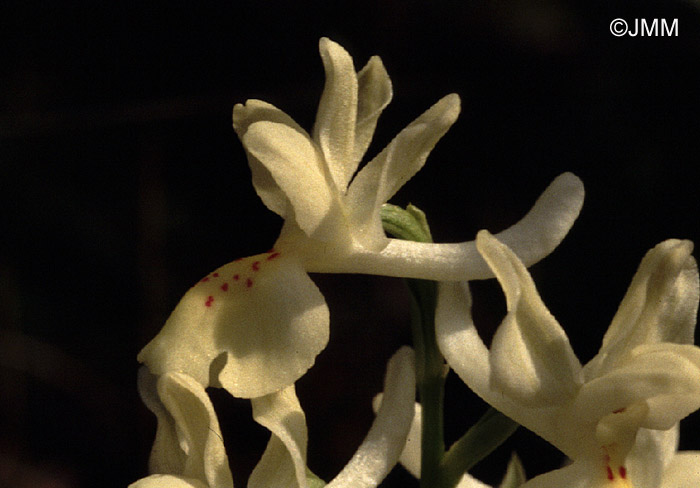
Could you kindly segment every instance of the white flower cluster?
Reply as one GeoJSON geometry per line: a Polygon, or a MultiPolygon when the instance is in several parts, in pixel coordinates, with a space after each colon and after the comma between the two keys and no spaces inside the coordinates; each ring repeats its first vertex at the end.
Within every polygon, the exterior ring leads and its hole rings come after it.
{"type": "MultiPolygon", "coordinates": [[[[572,350],[565,333],[542,303],[526,268],[552,252],[575,222],[583,203],[583,186],[570,172],[556,178],[522,220],[495,237],[483,230],[474,241],[452,244],[419,243],[387,238],[382,229],[380,207],[423,166],[432,148],[454,123],[461,109],[458,95],[445,96],[399,133],[383,151],[358,169],[373,135],[379,116],[392,98],[392,84],[379,57],[374,57],[358,72],[346,50],[326,38],[319,45],[327,78],[313,129],[309,134],[280,109],[256,99],[234,107],[232,123],[246,150],[255,189],[266,206],[285,220],[280,236],[269,252],[231,262],[210,273],[186,293],[158,335],[137,356],[145,366],[138,382],[143,401],[159,420],[150,462],[151,475],[132,484],[130,488],[230,488],[233,482],[216,414],[204,388],[221,386],[234,396],[251,399],[254,420],[271,431],[270,442],[247,483],[251,487],[304,487],[324,485],[306,469],[307,427],[294,384],[312,365],[329,340],[329,311],[324,298],[307,273],[363,273],[440,281],[436,319],[437,343],[449,366],[486,402],[555,445],[573,461],[568,467],[528,480],[528,487],[672,488],[700,486],[700,453],[676,453],[678,421],[700,407],[700,350],[692,344],[698,301],[698,274],[690,242],[672,240],[661,243],[646,255],[595,358],[582,367],[572,350]],[[468,280],[497,277],[507,298],[508,311],[488,350],[471,321],[468,280]]],[[[401,348],[388,363],[382,405],[368,434],[351,461],[327,486],[360,488],[377,486],[399,460],[412,472],[420,476],[420,406],[415,403],[415,361],[412,349],[401,348]]],[[[484,485],[465,474],[460,487],[484,485]]]]}

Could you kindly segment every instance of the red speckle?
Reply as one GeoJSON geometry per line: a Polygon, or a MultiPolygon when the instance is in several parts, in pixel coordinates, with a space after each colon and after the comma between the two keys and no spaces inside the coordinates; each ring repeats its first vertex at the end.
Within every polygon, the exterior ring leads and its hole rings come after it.
{"type": "Polygon", "coordinates": [[[221,288],[222,291],[227,291],[229,286],[228,283],[223,283],[225,284],[222,284],[220,288],[221,288]]]}
{"type": "Polygon", "coordinates": [[[237,274],[236,273],[233,277],[234,282],[235,281],[238,281],[240,278],[241,277],[237,274]]]}
{"type": "Polygon", "coordinates": [[[210,278],[207,276],[208,277],[204,277],[202,280],[201,278],[201,282],[205,282],[209,281],[210,278]]]}
{"type": "Polygon", "coordinates": [[[215,272],[212,276],[215,277],[219,277],[219,274],[215,272]]]}
{"type": "Polygon", "coordinates": [[[260,262],[258,261],[254,261],[251,267],[253,271],[258,271],[260,268],[260,262]]]}
{"type": "Polygon", "coordinates": [[[614,478],[613,472],[609,465],[606,467],[607,473],[607,478],[612,481],[614,478]]]}
{"type": "Polygon", "coordinates": [[[243,260],[244,258],[242,257],[240,258],[238,258],[233,261],[234,262],[238,262],[243,260]]]}
{"type": "Polygon", "coordinates": [[[619,468],[619,472],[620,476],[622,479],[626,479],[626,474],[627,476],[626,469],[624,466],[620,466],[619,468]]]}
{"type": "Polygon", "coordinates": [[[278,252],[274,252],[268,256],[267,259],[269,261],[270,261],[280,256],[280,253],[278,252]]]}
{"type": "Polygon", "coordinates": [[[247,288],[251,288],[253,286],[253,282],[249,277],[246,281],[246,286],[247,288]]]}
{"type": "Polygon", "coordinates": [[[626,411],[626,407],[622,407],[622,408],[615,410],[611,413],[613,413],[617,414],[618,413],[622,413],[626,411]]]}
{"type": "Polygon", "coordinates": [[[213,296],[208,296],[208,297],[205,303],[205,306],[210,307],[211,307],[212,304],[214,300],[213,296]]]}

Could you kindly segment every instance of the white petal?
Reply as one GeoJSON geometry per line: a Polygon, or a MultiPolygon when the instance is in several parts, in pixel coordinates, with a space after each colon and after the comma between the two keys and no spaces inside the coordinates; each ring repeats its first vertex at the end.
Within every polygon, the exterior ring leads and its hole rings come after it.
{"type": "Polygon", "coordinates": [[[592,419],[598,419],[636,404],[642,401],[649,408],[641,426],[654,429],[669,429],[683,418],[700,407],[700,348],[693,346],[664,343],[638,346],[630,353],[628,358],[611,371],[586,383],[572,407],[575,415],[592,419]]]}
{"type": "Polygon", "coordinates": [[[254,420],[272,432],[272,436],[260,461],[251,474],[248,485],[249,488],[288,487],[306,487],[306,467],[307,429],[304,413],[300,405],[293,385],[283,390],[262,397],[252,399],[253,413],[254,420]]]}
{"type": "Polygon", "coordinates": [[[586,377],[594,377],[612,369],[620,358],[637,345],[670,342],[682,344],[692,344],[694,340],[694,332],[700,294],[699,290],[697,265],[691,254],[693,246],[690,241],[669,240],[663,242],[648,252],[642,261],[622,302],[604,338],[599,354],[585,366],[586,377]]]}
{"type": "Polygon", "coordinates": [[[582,384],[581,366],[572,349],[564,331],[543,303],[527,270],[511,250],[484,230],[477,235],[477,248],[492,269],[506,296],[508,313],[494,335],[489,357],[492,367],[490,380],[493,388],[498,389],[517,402],[531,407],[562,405],[574,396],[582,384]]]}
{"type": "Polygon", "coordinates": [[[587,461],[575,461],[570,465],[535,477],[524,484],[521,488],[599,488],[605,486],[600,479],[594,478],[596,471],[598,467],[587,461]]]}
{"type": "Polygon", "coordinates": [[[421,169],[434,146],[456,120],[460,109],[460,101],[456,93],[445,97],[439,101],[398,134],[387,147],[358,173],[349,187],[346,200],[353,224],[353,231],[362,236],[361,242],[375,242],[374,248],[379,251],[386,243],[379,216],[380,207],[417,172],[421,169]]]}
{"type": "Polygon", "coordinates": [[[665,470],[662,483],[660,488],[697,488],[700,484],[700,451],[679,452],[671,461],[665,470]]]}
{"type": "MultiPolygon", "coordinates": [[[[210,400],[203,387],[189,376],[178,373],[170,373],[159,377],[157,384],[158,396],[169,417],[159,416],[159,430],[164,428],[175,433],[176,438],[169,438],[173,442],[177,440],[179,448],[185,453],[184,465],[178,466],[175,472],[160,472],[156,474],[180,475],[186,479],[200,480],[204,485],[220,488],[233,488],[233,483],[218,421],[210,400]],[[160,425],[164,420],[169,424],[164,426],[160,425]]],[[[161,442],[154,445],[152,458],[161,456],[157,449],[164,448],[172,450],[176,446],[166,446],[161,442]]],[[[157,462],[151,466],[159,467],[157,462]]]]}
{"type": "Polygon", "coordinates": [[[208,485],[198,480],[169,475],[155,474],[137,481],[129,485],[128,488],[210,488],[208,485]]]}
{"type": "Polygon", "coordinates": [[[353,158],[355,147],[355,128],[357,117],[358,91],[358,82],[352,59],[345,49],[336,43],[324,37],[318,43],[326,74],[326,81],[319,105],[313,132],[313,138],[321,149],[335,185],[340,191],[344,191],[357,166],[353,158]]]}
{"type": "MultiPolygon", "coordinates": [[[[279,109],[268,103],[258,100],[252,99],[243,104],[235,104],[233,111],[233,126],[238,136],[242,140],[251,124],[258,122],[265,121],[283,124],[295,130],[308,138],[306,132],[290,117],[279,109]]],[[[246,150],[249,164],[252,174],[252,181],[257,194],[268,208],[284,218],[287,211],[288,201],[287,197],[277,183],[268,169],[254,156],[246,150]]]]}
{"type": "Polygon", "coordinates": [[[372,139],[378,119],[381,113],[391,100],[393,94],[391,81],[380,58],[374,55],[358,73],[358,108],[353,159],[356,168],[363,157],[372,139]]]}
{"type": "MultiPolygon", "coordinates": [[[[311,140],[305,135],[284,124],[264,121],[252,124],[242,138],[243,143],[251,155],[258,160],[270,173],[275,182],[289,200],[294,212],[293,217],[301,229],[308,235],[323,239],[330,239],[337,228],[326,226],[336,223],[341,217],[335,192],[327,178],[323,160],[311,140]]],[[[289,219],[291,215],[286,212],[282,216],[289,219]]]]}
{"type": "Polygon", "coordinates": [[[678,426],[665,431],[642,429],[638,431],[634,446],[628,455],[625,464],[629,476],[635,488],[656,488],[660,487],[665,468],[674,456],[677,448],[678,434],[678,426]]]}
{"type": "MultiPolygon", "coordinates": [[[[400,464],[416,478],[420,479],[421,467],[422,424],[422,406],[416,401],[414,409],[414,415],[404,448],[399,459],[400,464]]],[[[376,414],[381,406],[383,395],[379,394],[373,399],[373,409],[376,414]]]]}
{"type": "Polygon", "coordinates": [[[363,488],[376,487],[396,464],[402,452],[414,415],[415,391],[415,375],[414,354],[410,348],[404,347],[394,354],[388,365],[384,387],[384,399],[370,430],[362,443],[350,461],[335,479],[328,484],[326,488],[363,488]]]}
{"type": "Polygon", "coordinates": [[[157,416],[157,429],[149,460],[149,473],[183,473],[187,456],[180,446],[175,421],[162,402],[158,395],[157,386],[158,376],[151,374],[146,367],[142,366],[139,370],[138,377],[138,388],[140,396],[148,409],[157,416]]]}
{"type": "MultiPolygon", "coordinates": [[[[343,257],[336,259],[330,254],[319,255],[316,260],[310,259],[305,264],[309,272],[359,273],[425,279],[440,281],[459,281],[492,278],[493,273],[478,252],[474,241],[452,244],[432,244],[390,239],[387,245],[379,252],[359,250],[349,258],[343,257]]],[[[526,266],[532,265],[552,252],[566,235],[579,214],[583,201],[584,193],[581,181],[572,173],[565,173],[556,178],[542,194],[526,216],[510,228],[495,235],[499,240],[510,247],[526,266]]]]}
{"type": "Polygon", "coordinates": [[[223,386],[234,396],[248,398],[261,396],[291,385],[309,369],[328,340],[329,312],[323,297],[296,259],[281,252],[270,252],[230,263],[218,269],[188,291],[177,306],[161,331],[141,352],[138,357],[153,373],[162,374],[171,371],[184,371],[203,385],[223,386]]]}
{"type": "Polygon", "coordinates": [[[527,428],[533,431],[567,454],[573,455],[579,448],[578,433],[563,429],[558,423],[562,413],[559,407],[547,407],[533,408],[520,404],[504,394],[502,390],[495,387],[491,380],[492,372],[488,350],[479,336],[471,316],[471,301],[467,283],[455,282],[444,282],[439,284],[436,314],[436,334],[439,347],[448,364],[473,391],[493,407],[527,428]]]}

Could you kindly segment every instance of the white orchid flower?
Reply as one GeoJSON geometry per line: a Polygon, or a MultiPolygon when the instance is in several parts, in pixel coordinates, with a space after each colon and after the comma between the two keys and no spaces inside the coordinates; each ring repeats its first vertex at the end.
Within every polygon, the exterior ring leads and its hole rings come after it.
{"type": "MultiPolygon", "coordinates": [[[[389,239],[382,233],[380,207],[422,167],[431,149],[455,121],[461,106],[455,93],[442,99],[402,131],[384,150],[357,172],[358,166],[371,140],[378,117],[392,97],[391,82],[379,57],[374,57],[356,74],[350,54],[329,39],[320,39],[320,50],[326,73],[326,83],[311,136],[282,111],[258,99],[234,106],[233,124],[246,150],[256,191],[266,206],[284,218],[283,230],[272,251],[232,262],[213,271],[185,294],[158,335],[137,356],[153,373],[184,372],[204,385],[225,387],[233,396],[248,398],[260,397],[291,385],[313,365],[316,356],[326,347],[329,333],[329,313],[325,300],[306,272],[360,273],[439,280],[465,280],[493,276],[485,262],[479,257],[473,242],[454,244],[428,244],[389,239]]],[[[580,180],[570,173],[556,178],[524,219],[499,235],[529,265],[551,252],[568,232],[582,206],[583,190],[580,180]]]]}
{"type": "Polygon", "coordinates": [[[692,245],[689,241],[669,240],[658,245],[645,256],[604,338],[599,353],[584,367],[579,363],[563,330],[544,305],[526,268],[511,250],[487,232],[482,230],[477,237],[477,248],[496,275],[505,293],[508,313],[494,336],[489,351],[479,336],[470,317],[470,300],[467,286],[459,283],[441,283],[436,315],[438,343],[448,363],[471,389],[497,409],[550,442],[574,461],[570,466],[534,478],[524,485],[528,488],[655,488],[669,486],[684,477],[698,480],[697,453],[675,454],[675,435],[673,430],[680,420],[700,407],[700,349],[692,344],[699,298],[697,265],[691,255],[692,245]]]}
{"type": "MultiPolygon", "coordinates": [[[[143,370],[139,379],[139,387],[143,400],[158,418],[158,427],[149,465],[150,476],[131,484],[129,488],[233,488],[233,482],[218,421],[210,400],[203,386],[192,378],[181,373],[168,373],[159,377],[152,375],[143,370]]],[[[362,444],[342,471],[327,486],[331,488],[372,488],[377,486],[395,465],[403,448],[411,424],[415,394],[415,368],[413,351],[405,346],[397,352],[388,363],[384,387],[386,402],[378,414],[362,444]]],[[[309,487],[306,464],[307,434],[306,419],[295,393],[294,385],[283,390],[252,400],[254,419],[271,431],[272,435],[260,461],[251,474],[247,487],[252,488],[305,488],[309,487]]]]}

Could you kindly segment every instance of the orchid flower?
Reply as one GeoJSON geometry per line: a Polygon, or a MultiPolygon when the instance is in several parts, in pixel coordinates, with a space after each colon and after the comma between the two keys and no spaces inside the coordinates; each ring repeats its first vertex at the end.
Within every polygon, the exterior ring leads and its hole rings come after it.
{"type": "Polygon", "coordinates": [[[697,265],[691,255],[692,245],[689,241],[669,240],[658,245],[645,256],[604,338],[599,353],[584,366],[579,363],[562,328],[544,305],[525,266],[509,248],[484,230],[477,235],[476,246],[495,274],[506,296],[507,314],[494,336],[489,350],[480,338],[470,317],[470,299],[467,286],[459,283],[441,283],[436,315],[438,343],[448,363],[471,389],[494,407],[556,446],[573,461],[569,466],[534,478],[524,485],[528,488],[655,488],[671,485],[685,476],[698,480],[697,453],[675,453],[675,427],[681,419],[700,407],[700,349],[692,344],[699,298],[697,265]]]}
{"type": "MultiPolygon", "coordinates": [[[[139,380],[139,387],[143,400],[158,418],[158,427],[149,465],[151,475],[132,484],[129,488],[233,488],[233,482],[217,418],[210,400],[203,386],[191,377],[181,373],[168,373],[159,377],[142,370],[139,380]]],[[[404,346],[388,362],[384,388],[386,401],[378,413],[365,439],[343,470],[326,486],[330,488],[375,488],[396,464],[405,443],[412,419],[415,394],[415,371],[413,350],[404,346]]],[[[272,432],[266,449],[248,481],[248,488],[305,488],[309,486],[306,463],[307,435],[306,419],[295,392],[294,385],[283,390],[252,400],[254,419],[272,432]]]]}
{"type": "MultiPolygon", "coordinates": [[[[233,108],[233,125],[246,150],[255,189],[265,205],[285,219],[281,234],[270,252],[231,262],[213,271],[188,291],[176,307],[159,334],[140,352],[138,359],[154,373],[183,372],[203,385],[223,387],[236,397],[258,398],[291,385],[313,365],[316,356],[327,346],[329,332],[329,312],[323,296],[306,273],[360,273],[439,280],[466,280],[493,276],[485,262],[479,257],[473,242],[453,244],[429,244],[390,239],[384,235],[379,213],[382,205],[422,167],[431,149],[455,121],[461,106],[456,94],[445,96],[398,134],[382,152],[357,171],[359,164],[371,140],[379,115],[392,98],[392,85],[380,58],[372,57],[364,68],[356,73],[350,55],[339,45],[325,38],[320,40],[320,51],[327,76],[312,134],[308,134],[285,113],[264,101],[250,100],[233,108]]],[[[498,235],[529,265],[549,254],[565,236],[580,211],[584,192],[580,180],[569,172],[556,178],[521,221],[498,235]]]]}

